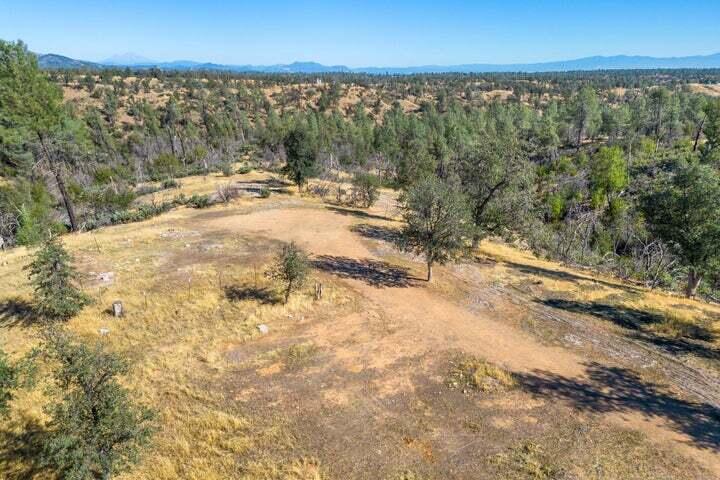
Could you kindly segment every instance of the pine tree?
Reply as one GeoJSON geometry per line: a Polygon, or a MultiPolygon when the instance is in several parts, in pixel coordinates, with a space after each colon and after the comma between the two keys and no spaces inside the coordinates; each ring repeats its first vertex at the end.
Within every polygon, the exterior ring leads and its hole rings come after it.
{"type": "Polygon", "coordinates": [[[37,253],[33,261],[28,267],[30,280],[34,288],[37,312],[47,320],[66,320],[77,314],[83,307],[89,303],[89,298],[74,285],[77,279],[77,273],[72,264],[72,258],[62,245],[57,236],[50,236],[37,253]]]}
{"type": "Polygon", "coordinates": [[[128,391],[118,381],[117,377],[128,373],[128,365],[123,359],[107,351],[101,344],[91,347],[76,341],[64,332],[53,331],[47,335],[47,356],[59,364],[54,373],[56,392],[61,398],[58,402],[50,405],[46,410],[50,417],[48,436],[44,446],[42,461],[57,470],[61,478],[73,480],[108,479],[136,462],[141,448],[147,443],[152,432],[150,423],[154,415],[152,411],[133,402],[128,391]]]}

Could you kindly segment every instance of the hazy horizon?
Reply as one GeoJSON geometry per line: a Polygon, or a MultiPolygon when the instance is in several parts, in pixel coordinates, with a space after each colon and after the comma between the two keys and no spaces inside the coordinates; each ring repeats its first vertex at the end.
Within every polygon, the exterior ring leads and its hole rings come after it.
{"type": "Polygon", "coordinates": [[[201,4],[184,0],[173,2],[162,0],[149,5],[137,0],[107,4],[84,0],[61,5],[49,0],[34,0],[7,6],[0,22],[2,37],[10,40],[23,39],[33,51],[98,62],[130,52],[157,62],[184,60],[240,65],[245,64],[266,65],[308,61],[349,67],[535,63],[614,55],[672,57],[714,54],[720,51],[720,29],[715,28],[720,16],[720,3],[703,0],[685,2],[640,0],[631,4],[615,0],[574,4],[560,0],[539,3],[527,0],[511,2],[489,1],[480,5],[476,2],[451,1],[440,5],[426,0],[411,2],[404,0],[388,4],[373,0],[361,3],[319,1],[302,5],[287,0],[261,3],[243,2],[227,5],[215,0],[201,4]]]}

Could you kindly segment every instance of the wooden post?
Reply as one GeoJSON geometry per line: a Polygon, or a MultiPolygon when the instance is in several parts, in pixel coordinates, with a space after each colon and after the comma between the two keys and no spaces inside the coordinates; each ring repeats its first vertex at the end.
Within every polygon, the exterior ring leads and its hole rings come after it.
{"type": "Polygon", "coordinates": [[[122,317],[124,312],[123,311],[123,306],[122,302],[118,300],[118,301],[113,302],[112,307],[113,316],[116,317],[122,317]]]}
{"type": "Polygon", "coordinates": [[[323,284],[319,282],[315,282],[315,300],[319,300],[322,298],[323,292],[323,284]]]}

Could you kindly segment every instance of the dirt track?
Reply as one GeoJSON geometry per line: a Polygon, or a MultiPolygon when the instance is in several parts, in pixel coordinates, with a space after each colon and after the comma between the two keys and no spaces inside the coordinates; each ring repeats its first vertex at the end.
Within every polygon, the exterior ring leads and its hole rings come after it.
{"type": "MultiPolygon", "coordinates": [[[[677,361],[667,352],[622,338],[587,323],[584,317],[533,304],[531,296],[491,286],[483,278],[482,266],[472,265],[439,270],[435,284],[460,284],[473,297],[473,305],[455,295],[446,295],[417,278],[423,276],[420,262],[409,269],[394,258],[380,236],[363,235],[357,225],[396,226],[391,222],[343,209],[315,207],[280,209],[208,219],[208,228],[229,230],[244,236],[259,236],[284,241],[295,240],[312,253],[321,274],[338,278],[363,298],[361,309],[342,318],[299,325],[294,331],[295,341],[311,341],[323,352],[321,364],[312,364],[294,383],[284,376],[281,384],[264,377],[277,372],[271,368],[261,375],[267,390],[257,396],[237,393],[251,404],[273,401],[294,403],[303,416],[298,428],[312,429],[313,420],[321,435],[306,433],[304,441],[332,458],[351,438],[365,455],[361,458],[338,460],[334,470],[350,477],[365,478],[369,469],[384,466],[368,458],[374,435],[383,435],[382,423],[398,422],[398,430],[412,429],[396,409],[399,402],[410,409],[414,401],[426,402],[423,391],[441,386],[442,359],[448,351],[459,350],[487,359],[516,373],[538,409],[518,418],[521,403],[533,403],[526,397],[505,399],[516,408],[513,417],[496,419],[522,431],[532,431],[548,405],[560,404],[583,422],[587,413],[597,421],[644,432],[655,445],[682,453],[720,477],[720,436],[716,409],[720,395],[712,377],[677,361]],[[529,313],[549,328],[559,325],[573,334],[574,346],[547,345],[508,320],[529,313]],[[635,372],[651,365],[657,368],[660,361],[667,386],[650,384],[635,372]],[[353,408],[353,415],[327,414],[326,407],[353,408]],[[332,438],[337,432],[335,451],[320,440],[332,438]],[[423,372],[435,383],[422,382],[416,377],[423,372]]],[[[431,422],[429,438],[419,439],[410,434],[407,447],[421,450],[448,469],[458,469],[458,479],[479,466],[468,459],[463,435],[447,431],[438,417],[431,422]]],[[[254,348],[277,348],[279,340],[270,335],[254,348]]],[[[258,391],[246,381],[237,384],[238,391],[258,391]]],[[[378,453],[392,444],[377,437],[378,453]]]]}

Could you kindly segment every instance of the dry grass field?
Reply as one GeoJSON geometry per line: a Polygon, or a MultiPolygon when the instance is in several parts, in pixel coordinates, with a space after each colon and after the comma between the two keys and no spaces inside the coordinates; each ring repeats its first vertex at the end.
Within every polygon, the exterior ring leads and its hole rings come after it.
{"type": "MultiPolygon", "coordinates": [[[[120,479],[390,479],[720,479],[720,368],[720,308],[563,267],[504,244],[485,242],[473,258],[438,269],[434,283],[423,282],[423,262],[398,252],[391,243],[398,227],[392,192],[384,192],[374,209],[359,210],[301,195],[291,189],[265,199],[246,197],[206,209],[179,208],[151,220],[62,237],[83,275],[83,287],[95,301],[66,326],[89,342],[102,342],[131,359],[134,373],[124,380],[139,400],[158,411],[157,431],[140,464],[120,479]],[[281,243],[294,240],[312,255],[312,281],[286,305],[263,273],[281,243]],[[107,312],[114,299],[123,301],[127,315],[116,319],[107,312]],[[314,282],[323,283],[324,297],[314,300],[314,282]],[[270,327],[266,335],[257,330],[260,323],[270,327]]],[[[19,248],[0,253],[0,346],[16,356],[36,345],[39,328],[30,312],[31,293],[23,269],[33,251],[19,248]]],[[[10,479],[49,478],[37,464],[33,440],[43,428],[43,388],[18,394],[10,419],[0,423],[0,476],[10,479]]],[[[183,178],[180,193],[212,193],[220,184],[269,181],[267,173],[183,178]]]]}

